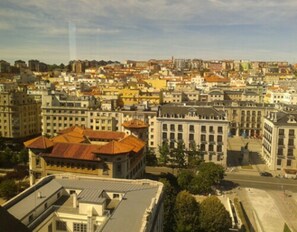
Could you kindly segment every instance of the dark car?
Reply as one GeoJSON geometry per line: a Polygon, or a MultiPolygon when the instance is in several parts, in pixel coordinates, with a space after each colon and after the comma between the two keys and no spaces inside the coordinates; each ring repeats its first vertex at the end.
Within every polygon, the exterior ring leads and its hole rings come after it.
{"type": "Polygon", "coordinates": [[[267,172],[260,172],[260,176],[272,177],[273,175],[271,173],[267,172]]]}

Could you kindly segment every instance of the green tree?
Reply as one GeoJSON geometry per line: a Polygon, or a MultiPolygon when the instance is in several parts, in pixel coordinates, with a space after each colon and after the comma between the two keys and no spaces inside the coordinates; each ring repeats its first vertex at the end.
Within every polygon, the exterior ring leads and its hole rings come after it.
{"type": "Polygon", "coordinates": [[[164,198],[163,200],[164,210],[163,227],[163,231],[166,232],[170,232],[174,231],[175,224],[174,217],[172,217],[172,213],[174,209],[175,199],[176,199],[177,191],[173,185],[171,184],[169,180],[165,178],[160,178],[162,179],[158,180],[164,184],[163,193],[164,198]]]}
{"type": "Polygon", "coordinates": [[[159,158],[159,162],[164,165],[168,165],[167,164],[169,160],[169,147],[167,142],[163,142],[161,146],[158,146],[159,154],[160,154],[159,158]]]}
{"type": "Polygon", "coordinates": [[[177,180],[177,181],[179,185],[182,190],[188,190],[189,192],[190,184],[195,175],[195,173],[191,170],[182,170],[178,173],[177,180]]]}
{"type": "Polygon", "coordinates": [[[194,140],[193,142],[191,142],[188,153],[188,164],[189,168],[196,168],[204,161],[201,157],[202,154],[200,149],[199,145],[196,144],[194,140]]]}
{"type": "Polygon", "coordinates": [[[146,153],[145,151],[146,159],[146,165],[151,166],[155,166],[159,163],[158,162],[156,155],[154,151],[155,150],[151,148],[147,148],[146,153]]]}
{"type": "Polygon", "coordinates": [[[29,155],[28,154],[28,150],[25,148],[23,148],[18,154],[18,163],[25,164],[28,162],[29,155]]]}
{"type": "Polygon", "coordinates": [[[17,194],[17,186],[14,180],[13,180],[7,179],[9,180],[3,180],[0,184],[0,196],[6,199],[9,199],[17,194]]]}
{"type": "Polygon", "coordinates": [[[218,184],[223,180],[225,172],[223,167],[221,165],[213,163],[214,162],[210,162],[206,163],[201,163],[198,168],[199,174],[200,175],[204,176],[203,177],[208,179],[213,184],[211,185],[218,184]]]}
{"type": "Polygon", "coordinates": [[[199,216],[201,228],[202,228],[204,232],[228,232],[232,225],[231,219],[228,212],[218,198],[214,196],[211,196],[202,201],[200,205],[200,216],[199,216]]]}
{"type": "Polygon", "coordinates": [[[195,176],[194,177],[189,184],[189,191],[193,194],[204,194],[204,195],[208,194],[212,192],[212,182],[208,179],[206,178],[202,175],[199,174],[195,176]]]}
{"type": "Polygon", "coordinates": [[[179,168],[185,167],[186,163],[186,159],[187,153],[185,147],[185,145],[183,141],[178,141],[177,144],[176,148],[173,148],[171,152],[171,156],[173,157],[176,164],[179,168]]]}
{"type": "Polygon", "coordinates": [[[200,231],[199,228],[199,205],[196,201],[194,197],[188,192],[186,191],[182,191],[177,195],[175,205],[174,215],[176,223],[176,231],[179,232],[191,232],[200,231]]]}

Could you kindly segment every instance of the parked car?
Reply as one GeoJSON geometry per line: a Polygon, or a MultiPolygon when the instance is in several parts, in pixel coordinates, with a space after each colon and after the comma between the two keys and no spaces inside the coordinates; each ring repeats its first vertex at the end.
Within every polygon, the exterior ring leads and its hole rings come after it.
{"type": "Polygon", "coordinates": [[[271,173],[267,172],[260,172],[260,176],[272,177],[273,175],[271,173]]]}

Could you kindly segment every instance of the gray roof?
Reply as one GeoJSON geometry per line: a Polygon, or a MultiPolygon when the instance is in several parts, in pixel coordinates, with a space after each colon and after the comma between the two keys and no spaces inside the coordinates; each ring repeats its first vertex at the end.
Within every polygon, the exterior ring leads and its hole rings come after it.
{"type": "Polygon", "coordinates": [[[213,107],[205,106],[191,106],[173,105],[165,105],[160,107],[160,115],[164,115],[168,114],[170,115],[175,114],[184,115],[189,113],[190,112],[195,112],[195,114],[203,116],[211,116],[209,115],[218,116],[222,116],[222,114],[213,107]]]}
{"type": "Polygon", "coordinates": [[[18,219],[21,220],[29,214],[37,207],[45,202],[48,198],[54,194],[60,189],[62,188],[62,185],[55,181],[56,180],[51,180],[50,182],[44,185],[32,192],[27,196],[22,199],[17,201],[16,204],[12,205],[11,207],[7,209],[8,212],[18,219]],[[42,197],[40,199],[38,196],[38,192],[40,192],[42,197]]]}

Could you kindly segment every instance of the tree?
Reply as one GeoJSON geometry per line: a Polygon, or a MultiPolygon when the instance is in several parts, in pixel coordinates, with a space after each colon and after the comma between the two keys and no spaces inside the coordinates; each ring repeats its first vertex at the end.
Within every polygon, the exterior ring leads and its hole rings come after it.
{"type": "Polygon", "coordinates": [[[17,186],[14,180],[9,180],[10,179],[6,180],[3,180],[0,184],[0,196],[6,199],[9,199],[17,194],[17,186]]]}
{"type": "Polygon", "coordinates": [[[174,229],[175,224],[174,217],[172,217],[172,213],[174,209],[175,199],[176,199],[177,191],[174,187],[170,182],[170,181],[165,178],[160,178],[162,179],[158,180],[164,184],[163,192],[164,200],[163,199],[164,209],[163,227],[163,231],[166,232],[172,232],[174,229]]]}
{"type": "Polygon", "coordinates": [[[190,193],[186,191],[182,191],[177,195],[175,205],[174,215],[176,223],[176,231],[179,232],[192,232],[199,231],[199,206],[195,199],[190,193]]]}
{"type": "Polygon", "coordinates": [[[18,163],[25,164],[28,162],[28,156],[29,158],[28,151],[26,148],[23,148],[18,154],[18,163]]]}
{"type": "Polygon", "coordinates": [[[212,192],[212,182],[210,182],[210,180],[199,174],[193,178],[189,184],[189,191],[193,194],[204,194],[204,195],[208,194],[212,192]]]}
{"type": "Polygon", "coordinates": [[[189,168],[196,168],[204,161],[201,157],[201,151],[199,145],[196,145],[195,141],[191,142],[188,153],[188,164],[189,168]]]}
{"type": "Polygon", "coordinates": [[[178,173],[177,180],[179,185],[182,190],[188,190],[189,192],[190,184],[195,175],[195,173],[191,170],[182,170],[178,173]]]}
{"type": "Polygon", "coordinates": [[[224,172],[224,168],[221,165],[213,163],[214,162],[209,162],[207,163],[201,163],[198,168],[199,174],[200,175],[209,180],[213,184],[211,185],[218,184],[223,180],[225,171],[224,172]]]}
{"type": "Polygon", "coordinates": [[[146,154],[146,165],[151,166],[156,166],[158,163],[158,161],[155,153],[153,149],[152,148],[148,148],[146,151],[145,156],[146,154]]]}
{"type": "Polygon", "coordinates": [[[187,156],[186,152],[185,145],[183,141],[178,141],[177,143],[177,147],[173,149],[171,153],[173,158],[174,158],[175,161],[177,166],[180,168],[185,166],[186,162],[186,154],[187,156]]]}
{"type": "Polygon", "coordinates": [[[158,146],[159,154],[160,154],[159,158],[159,162],[164,165],[166,165],[168,163],[169,159],[169,147],[167,142],[163,142],[161,146],[158,146]]]}
{"type": "Polygon", "coordinates": [[[218,232],[218,231],[222,232],[229,231],[229,228],[233,227],[232,226],[232,224],[231,219],[228,212],[218,198],[214,196],[211,196],[202,201],[200,205],[200,216],[199,216],[201,228],[202,228],[204,232],[218,232]]]}

